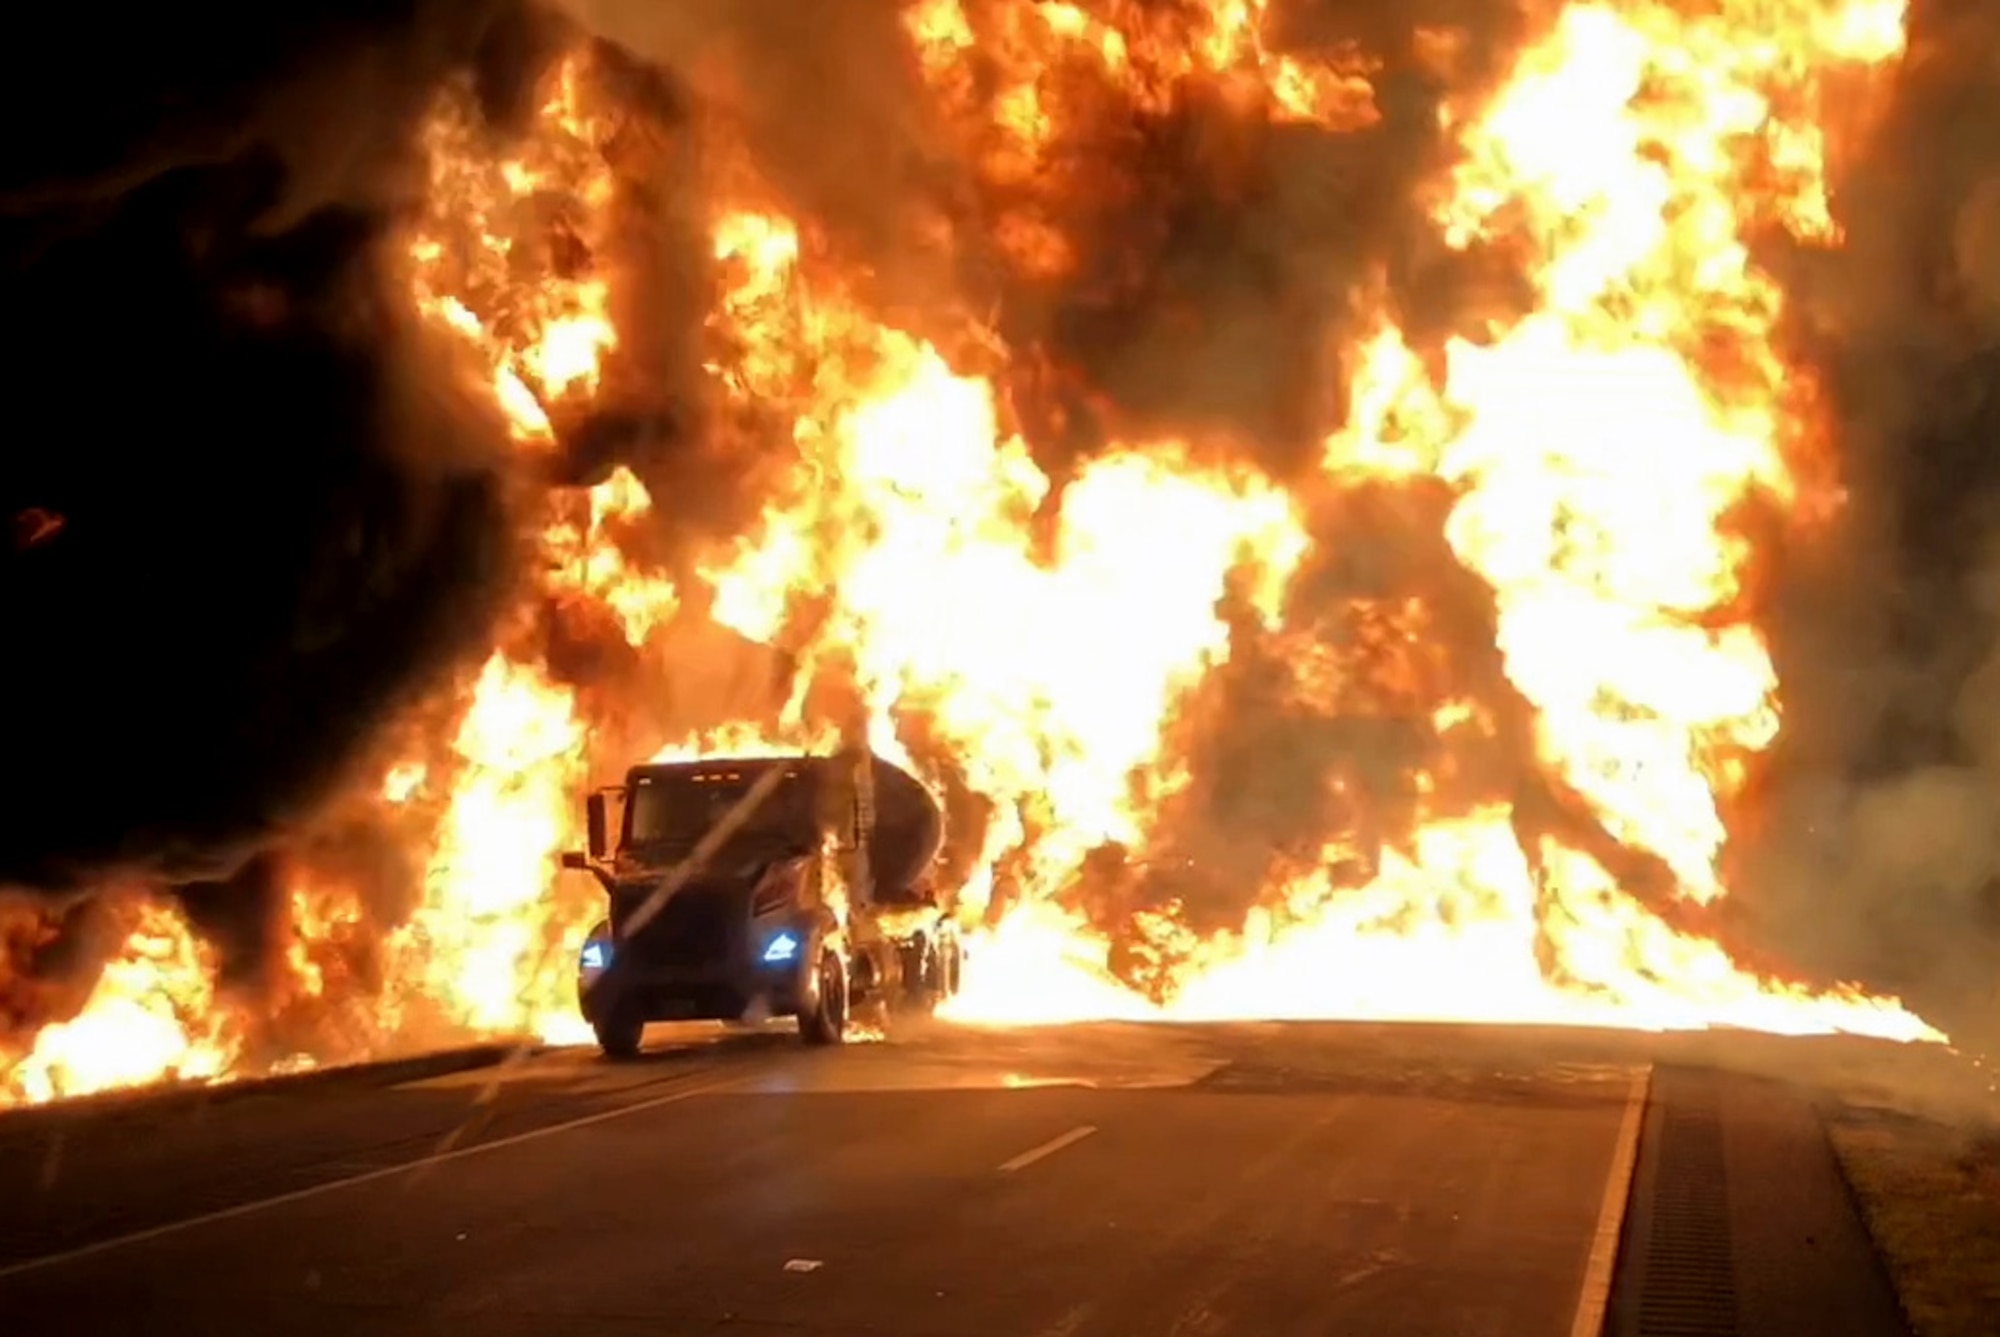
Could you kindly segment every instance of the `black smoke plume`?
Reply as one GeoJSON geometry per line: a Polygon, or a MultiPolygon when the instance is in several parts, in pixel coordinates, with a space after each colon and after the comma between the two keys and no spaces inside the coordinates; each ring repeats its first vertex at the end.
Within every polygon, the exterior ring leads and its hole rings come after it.
{"type": "Polygon", "coordinates": [[[1849,502],[1833,527],[1784,552],[1774,647],[1786,699],[1785,728],[1758,829],[1739,851],[1746,906],[1761,936],[1822,969],[1901,991],[1962,1039],[1994,1040],[2000,957],[2000,468],[2000,13],[1976,0],[1919,0],[1910,7],[1910,50],[1884,103],[1864,112],[1880,119],[1839,174],[1835,206],[1848,234],[1843,248],[1790,276],[1802,337],[1819,360],[1836,420],[1835,447],[1849,502]]]}
{"type": "Polygon", "coordinates": [[[510,569],[513,538],[497,468],[505,438],[449,357],[420,334],[395,291],[395,224],[410,195],[412,129],[445,79],[470,73],[497,115],[536,66],[535,21],[507,0],[377,0],[366,4],[133,10],[110,25],[86,8],[41,6],[9,38],[35,72],[0,91],[0,302],[17,337],[0,373],[11,425],[0,485],[11,541],[0,545],[0,602],[8,631],[0,687],[15,785],[0,845],[0,883],[56,891],[120,868],[176,879],[219,875],[340,785],[379,722],[481,643],[510,569]]]}

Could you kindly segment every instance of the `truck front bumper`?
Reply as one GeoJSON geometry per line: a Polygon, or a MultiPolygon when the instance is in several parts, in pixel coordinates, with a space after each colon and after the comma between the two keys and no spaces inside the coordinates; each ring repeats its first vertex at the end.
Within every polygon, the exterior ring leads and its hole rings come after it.
{"type": "Polygon", "coordinates": [[[812,978],[803,949],[785,961],[743,960],[694,966],[648,962],[643,955],[610,958],[600,970],[586,970],[579,978],[579,1006],[585,1020],[594,1025],[614,1015],[637,1016],[647,1021],[688,1020],[737,1020],[758,1012],[773,1016],[794,1015],[811,1002],[812,978]]]}

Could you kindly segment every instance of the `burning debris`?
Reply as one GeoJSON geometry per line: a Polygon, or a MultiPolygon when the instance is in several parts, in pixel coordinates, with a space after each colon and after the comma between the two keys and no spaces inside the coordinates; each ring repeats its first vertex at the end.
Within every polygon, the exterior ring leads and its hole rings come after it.
{"type": "Polygon", "coordinates": [[[1733,913],[1732,836],[1750,829],[1785,701],[1767,637],[1766,554],[1812,543],[1840,512],[1837,429],[1770,251],[1838,254],[1829,157],[1864,146],[1905,42],[1896,0],[1567,4],[1522,27],[1512,7],[928,0],[844,7],[838,32],[799,7],[578,4],[573,15],[433,7],[400,74],[425,94],[372,130],[380,171],[345,195],[274,148],[222,167],[161,167],[8,279],[52,333],[19,385],[71,397],[87,438],[121,445],[119,469],[10,463],[8,513],[60,515],[60,532],[0,556],[18,622],[67,652],[11,659],[21,749],[51,769],[0,845],[0,876],[40,888],[131,882],[130,926],[85,999],[56,1010],[35,986],[49,928],[8,934],[0,1100],[347,1059],[478,1033],[568,1035],[574,967],[596,899],[556,858],[579,840],[582,791],[634,755],[820,747],[860,731],[943,795],[958,914],[979,929],[956,1014],[971,1020],[1360,1015],[1937,1035],[1895,1000],[1773,975],[1733,913]],[[225,876],[270,918],[232,954],[162,896],[190,876],[225,876]],[[66,708],[77,660],[126,663],[144,645],[145,685],[66,708]],[[165,451],[139,418],[202,423],[201,453],[165,451]],[[108,333],[73,304],[118,282],[129,317],[108,333]],[[117,396],[83,392],[81,367],[124,377],[117,396]],[[262,494],[223,489],[275,454],[262,494]]]}

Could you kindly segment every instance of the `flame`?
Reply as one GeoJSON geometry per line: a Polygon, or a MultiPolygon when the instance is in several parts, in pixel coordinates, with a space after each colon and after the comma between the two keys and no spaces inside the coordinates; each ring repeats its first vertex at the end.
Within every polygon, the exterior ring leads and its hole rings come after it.
{"type": "MultiPolygon", "coordinates": [[[[1225,652],[1227,630],[1214,611],[1227,574],[1243,559],[1259,564],[1271,599],[1305,547],[1284,495],[1262,479],[1198,469],[1159,449],[1113,452],[1064,491],[1053,558],[1036,555],[1027,524],[1050,490],[1022,440],[1001,433],[991,385],[953,372],[934,348],[842,306],[808,302],[802,292],[796,304],[814,310],[816,329],[839,331],[868,375],[831,389],[818,380],[793,427],[803,458],[793,487],[727,561],[707,568],[717,619],[753,640],[778,636],[793,602],[811,599],[821,608],[816,639],[795,651],[806,661],[845,651],[869,710],[872,745],[886,756],[902,755],[896,720],[921,716],[932,735],[953,748],[974,790],[1020,813],[1031,809],[1052,836],[1035,849],[1046,887],[1102,841],[1139,839],[1144,823],[1128,792],[1131,774],[1157,760],[1161,722],[1179,695],[1225,652]]],[[[768,291],[781,280],[763,268],[752,281],[768,291]]]]}
{"type": "MultiPolygon", "coordinates": [[[[1705,21],[1662,6],[1578,6],[1521,57],[1513,83],[1464,127],[1465,160],[1445,185],[1434,215],[1449,245],[1505,240],[1530,257],[1536,310],[1486,343],[1453,340],[1439,388],[1387,322],[1356,363],[1353,422],[1327,445],[1329,472],[1434,473],[1459,489],[1446,534],[1461,560],[1493,586],[1506,673],[1536,710],[1536,748],[1621,845],[1659,857],[1682,895],[1704,904],[1720,897],[1726,804],[1778,729],[1777,681],[1760,633],[1738,604],[1748,544],[1727,528],[1733,509],[1755,496],[1797,502],[1787,455],[1811,429],[1811,399],[1775,347],[1783,294],[1751,262],[1743,236],[1768,215],[1809,239],[1834,239],[1813,128],[1777,121],[1773,108],[1809,94],[1820,71],[1844,61],[1879,61],[1900,51],[1900,15],[1884,6],[1807,26],[1805,44],[1756,41],[1751,6],[1729,6],[1705,21]]],[[[1845,990],[1824,997],[1740,971],[1717,946],[1676,932],[1625,898],[1595,860],[1550,840],[1531,869],[1503,812],[1422,831],[1414,861],[1391,860],[1372,884],[1350,895],[1293,883],[1277,901],[1315,907],[1297,918],[1255,914],[1244,933],[1184,953],[1168,1016],[1420,1016],[1678,1026],[1720,1023],[1935,1039],[1937,1032],[1895,1005],[1845,990]]],[[[1005,954],[1002,982],[958,1000],[959,1015],[1007,1019],[1049,970],[1076,976],[1080,927],[1044,917],[1005,954]]]]}
{"type": "Polygon", "coordinates": [[[585,267],[580,258],[592,253],[595,229],[612,197],[614,180],[598,149],[577,63],[560,67],[537,116],[537,130],[501,157],[481,126],[470,86],[453,87],[426,124],[423,147],[430,170],[429,211],[409,246],[412,296],[418,308],[452,333],[473,353],[517,440],[543,448],[555,442],[550,412],[565,402],[587,401],[600,384],[603,357],[618,342],[609,314],[609,280],[585,267]],[[553,203],[557,211],[552,225],[537,209],[553,203]]]}
{"type": "Polygon", "coordinates": [[[635,569],[616,543],[616,533],[639,523],[652,511],[652,499],[634,474],[621,465],[602,483],[588,490],[582,498],[558,501],[556,516],[542,533],[547,566],[542,584],[551,597],[599,604],[613,615],[629,644],[639,646],[673,617],[680,600],[671,580],[635,569]]]}
{"type": "Polygon", "coordinates": [[[398,989],[397,1007],[431,1011],[429,1018],[397,1018],[398,1024],[426,1023],[465,1031],[513,1033],[570,1030],[552,1000],[561,998],[589,925],[579,915],[560,921],[552,912],[550,892],[559,853],[579,836],[575,798],[585,777],[584,739],[571,696],[539,670],[495,654],[483,667],[454,745],[459,768],[435,851],[425,872],[421,901],[387,947],[398,989]]]}
{"type": "MultiPolygon", "coordinates": [[[[1448,534],[1462,559],[1495,586],[1508,674],[1539,711],[1539,746],[1620,841],[1660,855],[1687,895],[1706,902],[1722,894],[1715,863],[1728,834],[1720,808],[1742,782],[1741,758],[1766,748],[1778,732],[1775,676],[1757,628],[1735,608],[1748,548],[1724,523],[1734,508],[1758,492],[1793,501],[1785,435],[1804,406],[1774,346],[1783,295],[1748,259],[1746,200],[1816,234],[1826,233],[1824,182],[1794,137],[1760,145],[1775,95],[1801,79],[1797,48],[1749,44],[1727,22],[1669,21],[1668,10],[1575,7],[1523,58],[1520,77],[1467,133],[1468,157],[1438,215],[1451,241],[1469,243],[1506,210],[1540,254],[1533,276],[1540,309],[1492,345],[1452,344],[1443,399],[1461,415],[1461,427],[1441,445],[1438,471],[1465,489],[1448,534]],[[1775,166],[1761,195],[1739,187],[1758,161],[1775,166]]],[[[1817,51],[1807,70],[1843,54],[1817,51]]]]}
{"type": "Polygon", "coordinates": [[[216,1005],[213,956],[195,939],[184,919],[169,906],[141,898],[116,905],[115,915],[130,925],[119,948],[105,964],[83,1007],[73,1018],[41,1028],[27,1054],[0,1070],[0,1101],[34,1103],[171,1079],[210,1080],[230,1071],[242,1043],[234,1015],[216,1005]]]}
{"type": "MultiPolygon", "coordinates": [[[[674,504],[623,466],[592,487],[555,490],[535,517],[540,567],[481,668],[421,711],[371,800],[422,858],[416,900],[385,942],[368,943],[352,889],[298,873],[281,969],[295,1007],[345,1000],[323,1058],[490,1033],[576,1038],[570,963],[601,908],[594,888],[558,873],[588,784],[642,757],[826,749],[855,733],[959,802],[951,895],[971,941],[956,1019],[1021,1023],[1103,1018],[1421,1018],[1943,1038],[1895,1000],[1758,975],[1700,930],[1705,909],[1730,895],[1725,850],[1751,774],[1782,728],[1783,698],[1751,593],[1754,511],[1809,525],[1840,503],[1834,448],[1809,372],[1785,350],[1785,291],[1753,258],[1751,239],[1780,228],[1806,247],[1841,244],[1826,184],[1836,97],[1850,103],[1904,50],[1903,0],[1611,0],[1560,7],[1492,92],[1445,102],[1441,122],[1460,150],[1422,199],[1442,247],[1506,259],[1522,279],[1523,310],[1464,320],[1440,349],[1404,333],[1389,302],[1361,291],[1362,334],[1322,376],[1348,410],[1325,434],[1316,478],[1276,479],[1208,437],[1112,439],[1065,475],[1039,461],[1019,392],[1050,350],[1009,344],[972,302],[939,298],[922,323],[883,316],[867,277],[769,188],[724,123],[703,126],[712,291],[702,359],[716,450],[741,450],[764,503],[753,525],[656,570],[643,540],[674,504]],[[1429,727],[1438,747],[1410,793],[1411,834],[1359,859],[1349,830],[1273,855],[1241,923],[1218,933],[1158,898],[1108,923],[1083,892],[1108,849],[1134,869],[1171,848],[1173,805],[1200,780],[1184,734],[1213,708],[1205,694],[1246,646],[1281,665],[1286,693],[1328,719],[1368,701],[1429,727]],[[1498,792],[1461,802],[1460,745],[1492,746],[1508,709],[1438,670],[1438,611],[1416,594],[1351,600],[1331,623],[1300,612],[1325,499],[1369,487],[1438,490],[1447,549],[1490,592],[1498,661],[1529,718],[1518,751],[1603,841],[1530,819],[1498,792]],[[782,700],[658,709],[719,635],[783,664],[782,700]],[[556,669],[537,627],[550,616],[612,632],[637,684],[582,693],[556,669]],[[1642,895],[1607,850],[1658,869],[1665,893],[1642,895]]],[[[939,233],[969,269],[994,259],[1025,290],[1129,290],[1154,242],[1106,223],[1126,189],[1128,129],[1212,103],[1230,123],[1359,136],[1378,124],[1377,58],[1353,44],[1295,52],[1273,37],[1266,0],[1177,4],[913,0],[903,18],[915,63],[977,203],[939,233]]],[[[423,133],[430,192],[407,246],[410,297],[488,393],[527,460],[547,458],[620,377],[618,197],[605,94],[582,53],[557,63],[528,133],[503,144],[483,129],[469,88],[448,90],[423,133]]],[[[214,962],[166,904],[143,900],[86,1004],[0,1068],[0,1099],[33,1101],[173,1076],[203,1080],[252,1069],[248,1010],[217,991],[214,962]]],[[[1437,29],[1417,34],[1422,65],[1449,85],[1461,39],[1437,29]]],[[[290,1048],[263,1067],[316,1061],[290,1048]]]]}

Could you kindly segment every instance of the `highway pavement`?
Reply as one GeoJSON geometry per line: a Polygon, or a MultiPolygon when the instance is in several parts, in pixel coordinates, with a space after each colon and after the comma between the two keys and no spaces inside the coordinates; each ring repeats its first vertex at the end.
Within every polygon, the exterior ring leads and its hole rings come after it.
{"type": "Polygon", "coordinates": [[[575,1050],[384,1086],[363,1080],[194,1102],[137,1099],[0,1117],[0,1330],[10,1334],[495,1334],[980,1337],[1321,1337],[1595,1337],[1601,1332],[1895,1334],[1900,1322],[1806,1106],[1788,1084],[1730,1073],[1688,1042],[1602,1032],[1387,1025],[1084,1026],[995,1031],[924,1022],[839,1050],[806,1050],[780,1025],[760,1034],[656,1027],[641,1060],[617,1065],[575,1050]]]}

